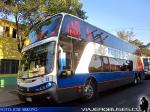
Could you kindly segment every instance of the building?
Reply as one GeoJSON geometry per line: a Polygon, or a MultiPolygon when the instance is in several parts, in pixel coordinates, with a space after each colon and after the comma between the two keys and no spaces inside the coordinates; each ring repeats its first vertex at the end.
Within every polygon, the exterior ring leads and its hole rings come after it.
{"type": "Polygon", "coordinates": [[[21,58],[21,56],[19,52],[18,53],[17,40],[16,36],[17,38],[15,23],[8,21],[0,19],[0,74],[16,74],[18,70],[18,67],[19,61],[21,58]]]}
{"type": "Polygon", "coordinates": [[[16,84],[16,76],[18,69],[19,60],[21,59],[21,56],[17,49],[17,41],[16,36],[17,38],[16,31],[15,23],[11,22],[6,20],[0,19],[0,87],[2,87],[11,86],[16,84]]]}
{"type": "Polygon", "coordinates": [[[9,85],[9,86],[16,85],[16,75],[18,71],[19,60],[21,59],[21,55],[18,51],[17,42],[17,34],[16,27],[14,22],[11,22],[6,20],[0,19],[0,88],[5,86],[5,87],[9,85]]]}

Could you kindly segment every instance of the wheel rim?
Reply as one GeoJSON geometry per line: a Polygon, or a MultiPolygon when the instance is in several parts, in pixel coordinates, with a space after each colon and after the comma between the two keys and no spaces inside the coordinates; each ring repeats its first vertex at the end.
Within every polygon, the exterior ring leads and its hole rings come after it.
{"type": "Polygon", "coordinates": [[[92,85],[89,84],[85,86],[84,91],[84,95],[89,99],[91,99],[92,98],[94,93],[94,89],[93,89],[92,85]]]}

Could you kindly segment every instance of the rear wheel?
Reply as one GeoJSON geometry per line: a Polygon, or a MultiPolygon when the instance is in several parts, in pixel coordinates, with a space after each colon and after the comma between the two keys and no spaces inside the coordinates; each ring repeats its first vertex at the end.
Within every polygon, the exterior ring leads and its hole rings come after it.
{"type": "Polygon", "coordinates": [[[96,90],[95,83],[91,80],[87,81],[87,82],[83,88],[83,99],[85,100],[89,100],[93,99],[96,95],[96,90]]]}

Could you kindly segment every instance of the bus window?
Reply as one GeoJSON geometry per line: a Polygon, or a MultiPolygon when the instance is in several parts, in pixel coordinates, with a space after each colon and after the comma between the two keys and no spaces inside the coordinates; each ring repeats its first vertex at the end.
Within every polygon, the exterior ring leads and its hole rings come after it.
{"type": "Polygon", "coordinates": [[[132,71],[133,69],[133,61],[129,60],[127,60],[121,59],[120,62],[121,60],[120,70],[123,71],[132,71]]]}
{"type": "Polygon", "coordinates": [[[71,57],[71,52],[66,52],[66,67],[65,65],[64,69],[71,70],[72,66],[70,65],[72,65],[71,61],[72,57],[71,59],[72,55],[71,57]]]}
{"type": "Polygon", "coordinates": [[[133,69],[133,61],[129,60],[127,60],[127,69],[130,71],[134,70],[133,69]]]}
{"type": "Polygon", "coordinates": [[[74,71],[73,66],[73,47],[71,38],[61,37],[61,39],[60,37],[61,41],[59,41],[60,45],[60,49],[61,48],[63,53],[65,53],[65,66],[63,66],[59,65],[59,68],[61,77],[67,77],[72,75],[74,71]]]}
{"type": "Polygon", "coordinates": [[[104,72],[108,72],[109,70],[109,62],[107,57],[103,57],[103,70],[104,72]]]}
{"type": "Polygon", "coordinates": [[[123,63],[121,59],[116,58],[112,58],[115,60],[115,71],[121,71],[121,67],[123,63]]]}
{"type": "Polygon", "coordinates": [[[110,70],[112,71],[116,71],[116,65],[117,61],[113,58],[109,58],[110,66],[110,70]]]}
{"type": "Polygon", "coordinates": [[[73,63],[74,71],[76,69],[79,62],[84,49],[86,44],[85,42],[79,41],[75,39],[72,39],[73,49],[73,59],[74,65],[73,63]]]}
{"type": "Polygon", "coordinates": [[[116,71],[122,71],[121,68],[123,64],[124,63],[122,59],[116,59],[117,63],[116,67],[116,71]]]}
{"type": "Polygon", "coordinates": [[[59,35],[58,34],[58,32],[62,16],[60,15],[56,15],[58,16],[54,16],[44,21],[37,24],[33,27],[29,33],[29,38],[32,44],[33,43],[39,41],[43,39],[55,36],[59,35]]]}
{"type": "Polygon", "coordinates": [[[73,66],[72,61],[72,53],[67,51],[63,51],[63,54],[60,50],[58,57],[59,57],[58,63],[59,73],[60,78],[65,77],[71,76],[73,72],[73,70],[72,67],[73,69],[72,64],[73,66]]]}
{"type": "Polygon", "coordinates": [[[115,58],[110,58],[109,56],[110,67],[111,71],[131,71],[133,68],[133,62],[131,60],[127,60],[115,58]]]}
{"type": "Polygon", "coordinates": [[[103,71],[102,60],[100,56],[96,55],[94,55],[91,60],[89,67],[89,71],[90,73],[95,72],[102,72],[103,71]]]}

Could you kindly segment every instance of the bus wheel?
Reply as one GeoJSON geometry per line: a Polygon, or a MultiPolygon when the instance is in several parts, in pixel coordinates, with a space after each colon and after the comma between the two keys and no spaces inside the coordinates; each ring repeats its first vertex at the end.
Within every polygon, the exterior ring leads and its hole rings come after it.
{"type": "Polygon", "coordinates": [[[83,100],[90,100],[94,98],[96,94],[96,88],[94,82],[91,81],[93,80],[89,80],[85,85],[83,89],[83,100]]]}

